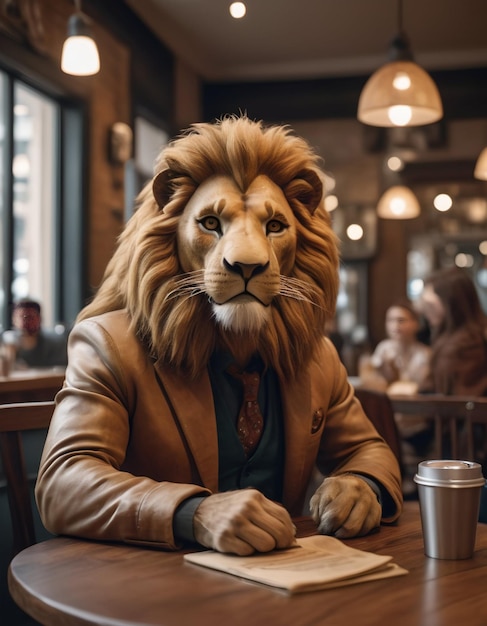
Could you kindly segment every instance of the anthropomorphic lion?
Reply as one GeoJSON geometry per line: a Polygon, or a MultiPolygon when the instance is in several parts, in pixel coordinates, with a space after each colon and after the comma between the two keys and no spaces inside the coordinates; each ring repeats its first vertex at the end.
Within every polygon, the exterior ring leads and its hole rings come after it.
{"type": "Polygon", "coordinates": [[[108,540],[151,543],[173,550],[190,540],[221,551],[245,554],[292,545],[295,531],[291,516],[301,514],[311,478],[317,469],[326,476],[308,505],[320,531],[343,537],[367,533],[383,520],[397,519],[401,508],[400,473],[395,457],[364,415],[333,346],[324,334],[326,320],[333,315],[338,285],[338,248],[323,202],[322,171],[310,146],[284,126],[268,127],[244,117],[230,117],[213,124],[196,124],[166,147],[158,158],[154,180],[145,187],[93,302],[83,310],[71,334],[65,388],[60,392],[41,463],[36,492],[42,519],[50,531],[108,540]],[[259,396],[251,397],[241,381],[248,373],[259,396]],[[252,446],[244,437],[252,430],[252,446]]]}

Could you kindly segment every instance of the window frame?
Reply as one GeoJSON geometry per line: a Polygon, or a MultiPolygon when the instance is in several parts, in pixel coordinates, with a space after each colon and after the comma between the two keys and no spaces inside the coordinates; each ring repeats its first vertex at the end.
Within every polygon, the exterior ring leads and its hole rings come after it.
{"type": "Polygon", "coordinates": [[[69,329],[86,301],[87,286],[85,258],[86,218],[87,181],[84,174],[88,169],[87,122],[86,105],[81,99],[69,96],[36,80],[30,80],[28,76],[2,63],[0,70],[5,78],[4,103],[6,128],[3,170],[4,182],[2,199],[4,210],[2,237],[2,279],[5,290],[5,300],[0,305],[0,328],[7,329],[11,327],[13,260],[13,184],[12,161],[14,153],[14,116],[13,112],[15,83],[20,83],[55,102],[59,108],[55,168],[59,175],[56,181],[54,215],[54,256],[55,278],[53,311],[56,323],[65,324],[69,329]]]}

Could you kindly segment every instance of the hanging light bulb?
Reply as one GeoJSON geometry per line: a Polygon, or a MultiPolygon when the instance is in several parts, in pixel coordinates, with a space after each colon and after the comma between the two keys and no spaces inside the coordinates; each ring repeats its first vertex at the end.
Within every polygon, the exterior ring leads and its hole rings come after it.
{"type": "Polygon", "coordinates": [[[68,36],[64,43],[62,53],[61,64],[61,68],[65,73],[80,76],[92,75],[98,73],[100,69],[100,60],[97,46],[94,40],[90,26],[90,21],[86,15],[81,12],[81,0],[74,0],[76,11],[68,20],[68,36]]]}
{"type": "Polygon", "coordinates": [[[413,57],[407,36],[402,29],[402,0],[398,0],[399,34],[392,42],[389,54],[390,62],[379,69],[368,79],[360,95],[357,116],[360,121],[366,124],[385,127],[404,126],[415,126],[429,124],[437,121],[443,117],[443,109],[441,99],[437,87],[429,74],[413,61],[413,57]]]}
{"type": "Polygon", "coordinates": [[[417,217],[420,213],[420,205],[414,193],[407,186],[396,185],[386,190],[379,200],[377,207],[377,213],[379,217],[386,219],[411,219],[417,217]]]}
{"type": "Polygon", "coordinates": [[[477,160],[474,171],[474,178],[481,180],[487,180],[487,146],[481,152],[477,160]]]}

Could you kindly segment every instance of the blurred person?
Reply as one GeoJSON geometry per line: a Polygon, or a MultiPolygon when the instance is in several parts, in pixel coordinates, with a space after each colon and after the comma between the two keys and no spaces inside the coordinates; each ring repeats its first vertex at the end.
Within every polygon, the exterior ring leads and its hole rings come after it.
{"type": "Polygon", "coordinates": [[[440,270],[434,273],[425,280],[423,291],[418,302],[418,308],[427,320],[431,330],[431,338],[432,354],[430,375],[421,387],[422,391],[454,395],[487,396],[487,318],[483,310],[473,281],[465,271],[455,267],[440,270]]]}
{"type": "Polygon", "coordinates": [[[430,348],[417,339],[420,323],[418,314],[409,301],[401,301],[390,305],[386,312],[385,323],[387,338],[378,343],[371,357],[371,364],[377,373],[385,380],[388,390],[391,391],[391,386],[398,382],[405,382],[409,385],[397,385],[398,390],[415,393],[429,375],[431,354],[430,348]]]}
{"type": "Polygon", "coordinates": [[[65,366],[67,362],[67,341],[65,335],[43,329],[42,324],[41,305],[36,300],[24,299],[15,304],[12,313],[12,320],[13,330],[4,334],[4,340],[15,347],[15,353],[16,367],[42,367],[65,366]]]}
{"type": "MultiPolygon", "coordinates": [[[[365,387],[373,381],[371,385],[377,389],[379,380],[388,395],[401,394],[415,394],[428,378],[430,374],[431,348],[416,338],[420,327],[420,319],[418,313],[408,300],[401,300],[389,306],[386,312],[385,323],[387,338],[378,343],[369,360],[368,368],[362,371],[362,382],[365,387]]],[[[416,488],[413,479],[417,469],[417,464],[429,455],[433,439],[433,428],[430,421],[421,416],[402,415],[396,412],[395,418],[401,438],[403,462],[403,491],[405,496],[412,496],[416,494],[416,488]]]]}

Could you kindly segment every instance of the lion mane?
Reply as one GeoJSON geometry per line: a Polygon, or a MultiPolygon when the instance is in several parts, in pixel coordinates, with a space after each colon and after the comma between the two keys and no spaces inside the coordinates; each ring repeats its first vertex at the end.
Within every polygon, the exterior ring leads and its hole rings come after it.
{"type": "Polygon", "coordinates": [[[147,183],[137,199],[135,211],[121,235],[115,252],[107,267],[102,283],[93,300],[79,313],[78,320],[119,309],[127,309],[132,329],[146,346],[153,358],[162,360],[189,377],[197,376],[206,366],[213,351],[219,346],[234,352],[241,344],[259,352],[266,364],[271,366],[283,377],[289,379],[308,363],[320,338],[324,335],[326,320],[334,314],[337,294],[339,257],[337,241],[323,202],[323,173],[319,166],[319,158],[304,140],[294,135],[288,126],[268,126],[243,116],[231,116],[213,123],[194,124],[165,147],[156,161],[154,180],[147,183]],[[296,219],[297,237],[295,262],[289,277],[307,286],[306,297],[299,298],[286,296],[284,291],[273,299],[271,321],[258,333],[237,333],[220,327],[213,318],[211,307],[205,294],[178,296],[176,285],[183,271],[178,260],[177,235],[178,223],[188,201],[201,183],[216,174],[232,177],[243,193],[258,175],[265,175],[282,189],[296,219]]]}

